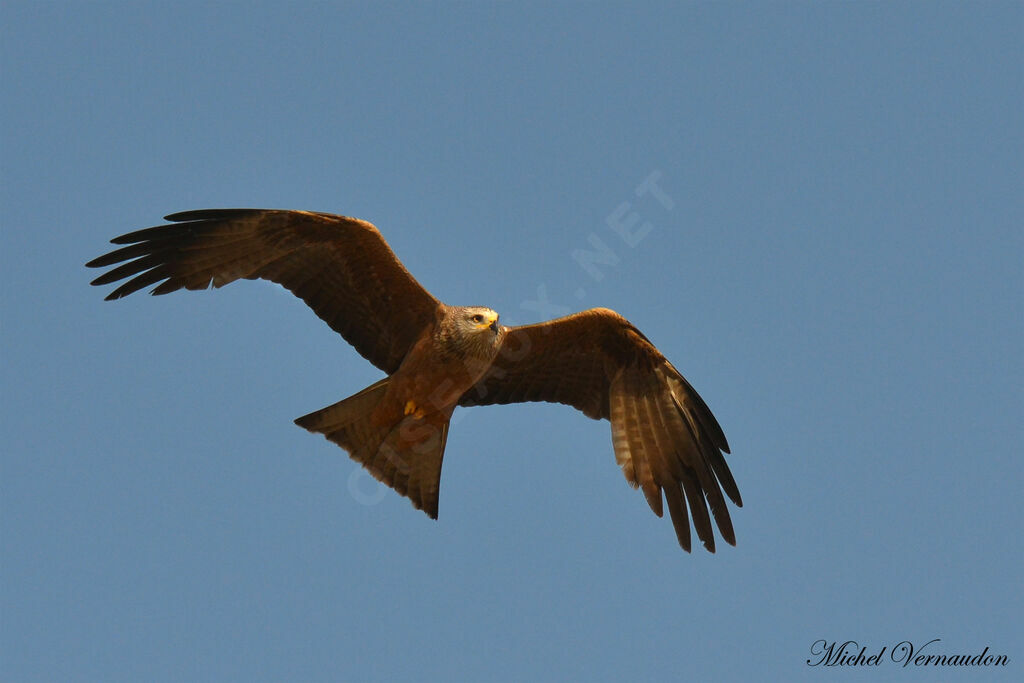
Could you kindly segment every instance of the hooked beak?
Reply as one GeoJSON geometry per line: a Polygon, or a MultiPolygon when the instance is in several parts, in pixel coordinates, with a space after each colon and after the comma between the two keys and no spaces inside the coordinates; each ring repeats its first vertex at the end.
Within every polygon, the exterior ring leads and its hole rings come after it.
{"type": "Polygon", "coordinates": [[[499,327],[497,318],[495,318],[488,327],[496,334],[498,333],[500,328],[499,327]]]}

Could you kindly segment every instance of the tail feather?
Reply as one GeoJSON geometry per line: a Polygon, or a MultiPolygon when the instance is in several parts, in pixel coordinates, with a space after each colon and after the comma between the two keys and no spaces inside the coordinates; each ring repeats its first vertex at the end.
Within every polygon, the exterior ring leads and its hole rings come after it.
{"type": "Polygon", "coordinates": [[[440,474],[451,412],[430,414],[422,417],[403,414],[401,406],[385,406],[380,403],[385,395],[389,379],[385,378],[349,398],[294,420],[296,424],[312,432],[321,433],[329,440],[345,449],[353,460],[359,462],[377,479],[410,499],[414,507],[422,510],[433,519],[437,519],[440,474]]]}
{"type": "Polygon", "coordinates": [[[367,387],[356,394],[336,403],[293,420],[297,425],[313,432],[326,433],[354,425],[369,415],[376,407],[384,395],[390,378],[385,378],[367,387]]]}

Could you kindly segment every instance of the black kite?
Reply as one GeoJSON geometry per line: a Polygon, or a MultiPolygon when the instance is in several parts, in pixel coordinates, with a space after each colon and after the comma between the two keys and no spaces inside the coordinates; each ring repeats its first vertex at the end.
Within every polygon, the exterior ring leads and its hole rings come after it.
{"type": "Polygon", "coordinates": [[[278,283],[297,295],[387,377],[345,400],[297,419],[295,423],[336,443],[376,477],[436,519],[440,473],[450,417],[456,407],[546,400],[573,406],[591,418],[610,420],[615,457],[630,485],[641,489],[655,515],[663,516],[663,493],[681,546],[689,552],[691,545],[687,503],[699,538],[712,553],[715,545],[708,505],[726,542],[735,545],[734,531],[722,490],[739,507],[740,494],[722,454],[730,452],[723,431],[698,393],[639,330],[612,310],[596,308],[544,323],[510,328],[498,324],[498,314],[485,307],[452,307],[437,300],[410,275],[372,224],[350,217],[301,211],[229,209],[189,211],[165,217],[174,224],[144,229],[111,240],[122,247],[87,263],[90,268],[118,265],[91,282],[97,286],[129,278],[105,298],[116,299],[155,284],[152,294],[220,287],[240,278],[261,278],[278,283]]]}

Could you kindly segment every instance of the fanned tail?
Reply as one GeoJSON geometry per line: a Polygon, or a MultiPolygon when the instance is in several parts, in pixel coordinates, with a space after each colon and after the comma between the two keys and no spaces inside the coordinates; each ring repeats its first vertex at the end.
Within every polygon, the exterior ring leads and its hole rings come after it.
{"type": "Polygon", "coordinates": [[[344,400],[296,419],[296,424],[312,432],[320,433],[347,451],[352,459],[360,463],[376,478],[410,500],[415,508],[422,509],[430,518],[437,519],[440,475],[449,421],[451,413],[434,413],[424,416],[403,414],[401,406],[382,405],[390,378],[386,378],[344,400]]]}

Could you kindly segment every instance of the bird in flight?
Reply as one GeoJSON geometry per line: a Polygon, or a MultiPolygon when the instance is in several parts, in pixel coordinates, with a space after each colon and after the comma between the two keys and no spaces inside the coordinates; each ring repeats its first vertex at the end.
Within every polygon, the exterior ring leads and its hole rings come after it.
{"type": "Polygon", "coordinates": [[[497,312],[482,306],[449,306],[436,299],[406,270],[373,224],[359,219],[319,212],[249,209],[216,209],[181,212],[164,217],[170,224],[135,231],[110,240],[121,247],[87,263],[87,267],[114,267],[92,281],[95,286],[125,280],[105,298],[114,300],[155,284],[152,294],[220,287],[241,278],[270,280],[281,285],[303,300],[318,316],[388,376],[348,398],[294,420],[298,425],[340,446],[375,477],[433,518],[437,519],[440,476],[450,418],[456,407],[540,401],[571,405],[591,418],[610,420],[615,458],[630,485],[641,489],[651,509],[660,518],[666,503],[681,548],[691,550],[690,519],[706,550],[716,550],[709,509],[724,540],[735,546],[735,535],[723,492],[738,506],[743,506],[738,488],[724,458],[730,447],[716,419],[692,386],[638,329],[612,309],[596,308],[546,322],[516,327],[501,326],[497,312]]]}

